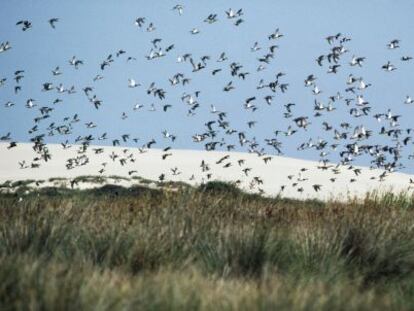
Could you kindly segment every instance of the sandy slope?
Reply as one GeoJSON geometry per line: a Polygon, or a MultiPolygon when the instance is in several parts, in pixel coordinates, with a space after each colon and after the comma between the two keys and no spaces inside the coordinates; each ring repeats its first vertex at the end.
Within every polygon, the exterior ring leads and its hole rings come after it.
{"type": "Polygon", "coordinates": [[[409,175],[398,173],[389,174],[382,183],[377,180],[382,171],[363,168],[361,174],[357,177],[353,171],[341,166],[341,174],[334,175],[331,169],[323,171],[317,168],[320,163],[283,157],[275,157],[267,164],[255,154],[182,150],[167,151],[173,153],[166,160],[162,160],[162,150],[151,149],[144,153],[135,148],[128,149],[115,147],[104,147],[104,152],[96,155],[93,150],[96,146],[90,147],[86,154],[90,160],[88,164],[68,170],[64,167],[68,159],[77,156],[78,145],[65,150],[59,145],[47,145],[52,155],[52,159],[47,162],[42,161],[40,168],[31,168],[21,169],[18,163],[24,160],[29,166],[34,157],[39,156],[33,152],[31,144],[20,144],[16,147],[8,150],[8,144],[0,144],[0,183],[10,180],[14,181],[28,179],[47,180],[53,177],[62,177],[71,178],[83,175],[99,175],[98,171],[103,167],[100,163],[107,162],[103,176],[115,175],[129,177],[128,172],[132,170],[137,170],[136,176],[140,176],[147,179],[156,180],[163,172],[167,180],[182,181],[192,184],[198,184],[207,180],[206,173],[212,173],[211,180],[235,181],[240,180],[241,187],[247,190],[258,191],[258,187],[262,189],[265,194],[273,196],[279,194],[282,185],[287,185],[282,195],[286,197],[297,198],[317,198],[325,200],[332,198],[343,200],[351,196],[363,197],[367,191],[376,189],[382,191],[391,189],[396,192],[409,190],[409,179],[414,177],[409,175]],[[132,153],[135,162],[128,161],[123,167],[119,162],[120,158],[127,158],[132,153]],[[255,184],[251,190],[251,182],[256,175],[264,181],[262,185],[255,184]],[[200,165],[202,160],[209,164],[210,171],[202,173],[200,165]],[[322,189],[317,194],[312,187],[313,184],[322,184],[322,189]],[[215,163],[226,154],[230,154],[230,158],[225,160],[220,164],[215,163]],[[241,170],[246,167],[252,168],[247,177],[241,170]],[[114,161],[108,156],[112,153],[118,154],[119,158],[114,161]],[[175,175],[170,171],[173,167],[178,167],[179,175],[175,175]],[[237,161],[244,158],[245,164],[240,167],[237,161]],[[305,172],[299,174],[300,168],[307,168],[305,172]],[[231,167],[223,168],[225,164],[231,162],[231,167]],[[332,176],[337,179],[334,183],[329,180],[332,176]],[[305,190],[301,193],[296,190],[301,187],[305,190]],[[288,175],[295,175],[292,179],[288,179],[288,175]],[[299,184],[295,187],[291,187],[294,182],[299,184]],[[357,182],[350,182],[355,177],[357,182]],[[372,181],[371,177],[377,178],[372,181]]]}

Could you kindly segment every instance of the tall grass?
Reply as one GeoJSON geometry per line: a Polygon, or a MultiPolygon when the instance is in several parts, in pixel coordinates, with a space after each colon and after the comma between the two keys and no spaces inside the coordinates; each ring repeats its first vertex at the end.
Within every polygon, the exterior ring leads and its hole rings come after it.
{"type": "Polygon", "coordinates": [[[49,188],[26,194],[19,192],[0,195],[0,310],[135,310],[139,309],[160,310],[266,310],[270,309],[293,310],[366,310],[411,309],[414,302],[414,211],[412,198],[389,194],[381,197],[375,193],[362,202],[352,201],[347,204],[334,202],[297,201],[278,198],[274,199],[245,194],[230,185],[215,182],[197,189],[182,187],[176,192],[149,189],[142,187],[128,188],[110,186],[84,191],[49,188]]]}

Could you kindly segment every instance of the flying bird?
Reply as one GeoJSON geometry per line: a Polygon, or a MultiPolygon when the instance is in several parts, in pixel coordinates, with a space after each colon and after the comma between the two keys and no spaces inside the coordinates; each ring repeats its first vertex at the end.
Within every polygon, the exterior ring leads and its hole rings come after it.
{"type": "Polygon", "coordinates": [[[21,30],[24,31],[26,31],[32,27],[32,23],[30,21],[26,20],[21,20],[16,23],[16,26],[21,26],[21,30]]]}
{"type": "Polygon", "coordinates": [[[59,23],[59,18],[52,18],[48,20],[48,22],[53,29],[57,28],[56,27],[55,23],[56,24],[58,21],[59,23]]]}
{"type": "Polygon", "coordinates": [[[180,15],[184,14],[183,13],[184,7],[185,6],[179,4],[175,5],[172,9],[172,10],[176,10],[179,14],[180,15]]]}

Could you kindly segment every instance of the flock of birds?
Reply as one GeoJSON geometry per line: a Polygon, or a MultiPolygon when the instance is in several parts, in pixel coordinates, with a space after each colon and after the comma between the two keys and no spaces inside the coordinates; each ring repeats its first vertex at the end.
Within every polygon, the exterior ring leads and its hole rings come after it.
{"type": "MultiPolygon", "coordinates": [[[[402,128],[398,121],[403,117],[389,109],[385,111],[373,111],[373,106],[364,96],[364,90],[373,86],[362,78],[350,73],[344,84],[344,88],[323,101],[316,74],[310,74],[304,77],[304,87],[309,88],[314,99],[313,115],[301,115],[301,108],[292,102],[277,105],[282,117],[291,122],[287,129],[276,129],[273,136],[258,141],[254,135],[255,120],[247,121],[247,130],[233,128],[227,113],[210,104],[209,120],[204,124],[205,131],[192,134],[192,141],[196,144],[203,144],[206,151],[223,150],[229,152],[214,163],[224,169],[234,166],[239,167],[244,176],[249,179],[251,188],[256,188],[262,192],[263,179],[253,174],[254,169],[242,158],[233,160],[230,151],[239,148],[258,155],[266,164],[275,159],[273,155],[283,155],[282,138],[302,134],[311,126],[321,126],[326,138],[309,139],[297,146],[298,150],[314,150],[319,153],[320,161],[317,169],[333,172],[329,182],[334,183],[343,170],[352,170],[355,176],[348,182],[356,182],[362,170],[352,164],[360,156],[370,156],[371,168],[381,169],[382,174],[370,178],[382,181],[392,172],[403,168],[401,161],[403,148],[412,148],[412,135],[414,128],[402,128]],[[344,121],[339,124],[329,124],[330,116],[339,106],[348,108],[350,118],[375,118],[380,124],[378,131],[344,121]],[[370,143],[370,138],[379,135],[387,137],[391,143],[384,144],[370,143]],[[340,158],[339,164],[332,164],[327,157],[335,152],[340,158]]],[[[18,162],[21,169],[35,169],[51,159],[52,155],[45,140],[51,136],[62,137],[61,145],[64,149],[77,148],[77,155],[66,160],[66,169],[71,170],[89,163],[87,152],[91,148],[95,154],[105,154],[105,147],[93,147],[93,142],[108,142],[115,146],[136,143],[138,148],[128,148],[108,154],[107,161],[101,162],[101,168],[97,173],[104,174],[109,161],[117,162],[122,166],[130,166],[129,175],[139,174],[139,167],[133,165],[137,158],[135,152],[143,153],[157,144],[156,138],[144,142],[128,133],[110,138],[106,132],[98,136],[87,134],[79,136],[71,142],[66,137],[72,134],[76,125],[82,126],[80,113],[65,117],[62,121],[54,120],[46,126],[45,122],[53,117],[56,105],[64,103],[62,98],[81,91],[92,109],[101,109],[105,102],[95,91],[95,86],[113,64],[123,59],[128,63],[138,60],[121,48],[103,59],[96,75],[90,85],[66,87],[57,80],[63,73],[63,64],[50,70],[53,81],[42,81],[41,92],[56,92],[57,98],[48,105],[42,105],[34,98],[26,99],[26,108],[39,111],[28,131],[36,155],[29,161],[18,162]]],[[[224,93],[234,92],[238,80],[258,81],[255,94],[247,97],[241,107],[252,114],[264,105],[274,106],[277,94],[288,92],[289,86],[283,72],[276,73],[273,79],[265,81],[260,75],[271,67],[284,34],[277,28],[262,39],[265,43],[253,42],[250,51],[257,62],[256,70],[247,71],[242,63],[234,61],[224,51],[216,57],[209,55],[197,57],[191,53],[171,56],[175,50],[174,44],[162,46],[163,39],[155,35],[150,42],[151,48],[145,57],[150,63],[160,58],[173,58],[184,67],[190,67],[191,76],[178,72],[166,81],[170,88],[181,87],[188,89],[200,71],[207,71],[212,77],[228,72],[232,79],[221,88],[224,93]]],[[[316,66],[325,67],[328,75],[353,67],[363,67],[366,57],[350,55],[347,45],[351,38],[339,33],[325,37],[327,50],[315,59],[316,66]]],[[[155,81],[146,86],[147,96],[158,101],[160,105],[151,104],[148,111],[168,113],[174,108],[173,100],[168,98],[169,88],[158,86],[164,82],[155,81]]],[[[237,27],[245,22],[243,9],[229,9],[221,16],[212,12],[202,21],[207,24],[220,23],[223,17],[237,27]]],[[[202,105],[202,91],[183,92],[180,99],[187,108],[187,117],[195,116],[202,105]]],[[[281,187],[280,192],[292,186],[299,192],[306,191],[303,182],[309,179],[304,176],[307,168],[298,168],[297,174],[288,176],[286,184],[281,187]]],[[[21,82],[25,77],[25,70],[17,69],[11,78],[0,78],[0,91],[11,79],[15,82],[12,86],[16,95],[22,90],[21,82]]],[[[173,149],[177,135],[164,129],[161,134],[168,146],[163,149],[162,160],[167,161],[174,153],[173,149]]],[[[157,34],[157,26],[146,17],[137,17],[133,26],[149,33],[157,34]]],[[[203,160],[200,164],[200,172],[205,180],[213,178],[211,164],[203,160]]],[[[19,145],[10,132],[0,133],[0,142],[8,142],[8,150],[19,145]]],[[[68,65],[77,71],[87,64],[81,58],[74,56],[68,59],[68,65]]],[[[163,181],[170,176],[177,176],[181,173],[178,167],[171,167],[170,171],[161,174],[158,180],[163,181]]],[[[15,25],[28,33],[34,26],[30,20],[20,20],[15,25]]],[[[397,66],[388,61],[380,69],[387,74],[397,70],[397,66]]],[[[62,26],[59,18],[52,18],[47,21],[55,32],[62,26]]],[[[394,38],[383,49],[398,50],[401,41],[394,38]]],[[[0,54],[12,51],[12,43],[8,41],[0,44],[0,54]]],[[[131,89],[146,87],[130,77],[127,87],[131,89]]],[[[184,6],[178,4],[172,8],[180,16],[184,15],[184,6]]],[[[400,55],[401,66],[411,61],[412,56],[400,55]]],[[[401,104],[414,106],[414,99],[408,95],[401,104]]],[[[87,130],[98,126],[92,121],[83,121],[87,130]]],[[[144,108],[144,104],[136,103],[130,110],[136,112],[144,108]]],[[[189,30],[189,35],[202,35],[198,27],[189,30]]],[[[310,188],[317,192],[322,189],[322,184],[312,184],[310,188]]],[[[13,109],[15,102],[9,101],[4,104],[5,109],[13,109]]],[[[121,117],[124,121],[129,116],[125,111],[121,117]]],[[[414,159],[414,153],[408,156],[408,160],[414,159]]],[[[414,184],[414,180],[408,180],[408,186],[414,184]]]]}

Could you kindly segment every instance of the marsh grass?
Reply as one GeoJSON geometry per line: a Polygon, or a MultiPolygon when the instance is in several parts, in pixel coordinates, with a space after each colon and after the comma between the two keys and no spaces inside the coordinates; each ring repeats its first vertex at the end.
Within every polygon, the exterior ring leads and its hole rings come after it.
{"type": "Polygon", "coordinates": [[[413,198],[398,194],[370,194],[363,202],[351,201],[347,203],[308,201],[299,201],[246,194],[238,190],[234,185],[213,182],[196,189],[181,184],[175,192],[152,189],[142,186],[127,188],[111,185],[89,190],[74,190],[54,188],[44,188],[25,194],[21,192],[0,195],[0,310],[135,310],[139,309],[160,310],[350,310],[410,310],[414,302],[414,219],[413,198]]]}

